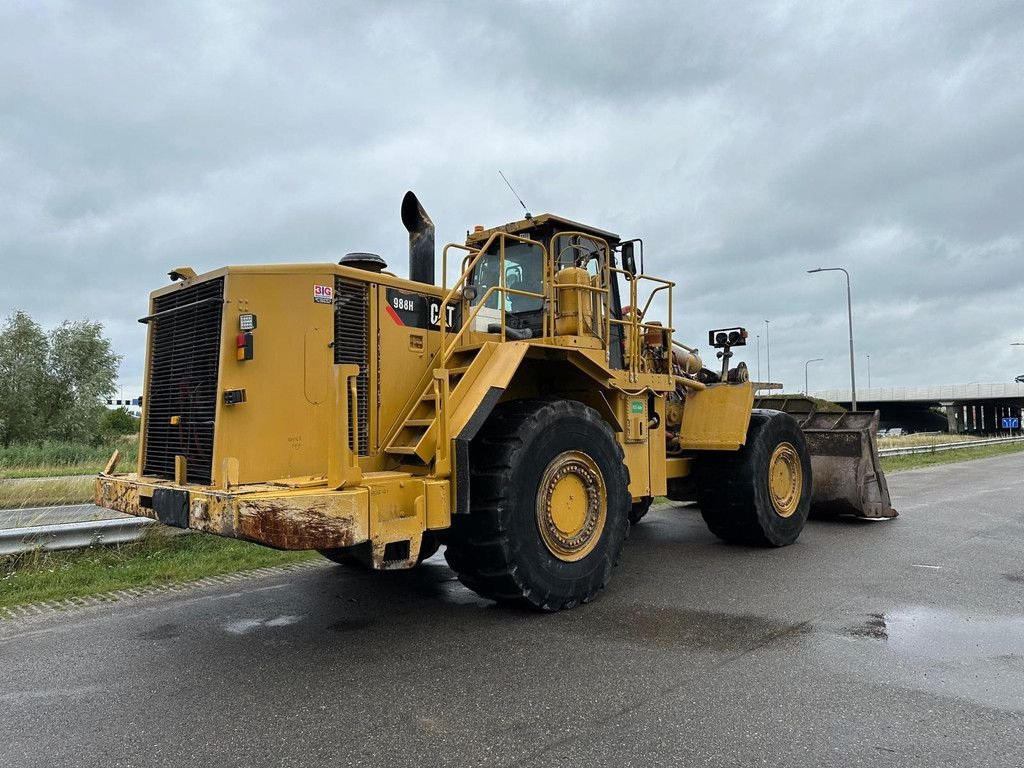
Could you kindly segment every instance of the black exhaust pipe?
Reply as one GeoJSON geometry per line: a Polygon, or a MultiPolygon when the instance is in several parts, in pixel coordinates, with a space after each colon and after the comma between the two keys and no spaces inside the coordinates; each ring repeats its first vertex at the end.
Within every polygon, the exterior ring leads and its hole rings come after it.
{"type": "Polygon", "coordinates": [[[433,223],[413,192],[409,190],[404,196],[401,207],[401,219],[409,234],[409,280],[435,285],[435,260],[434,237],[435,229],[433,223]]]}

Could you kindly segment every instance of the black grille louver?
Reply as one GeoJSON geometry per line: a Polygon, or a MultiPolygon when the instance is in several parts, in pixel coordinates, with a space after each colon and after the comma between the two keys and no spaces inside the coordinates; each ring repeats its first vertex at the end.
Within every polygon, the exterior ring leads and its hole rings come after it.
{"type": "Polygon", "coordinates": [[[209,485],[212,481],[214,424],[217,402],[224,287],[224,278],[217,278],[153,299],[153,314],[149,320],[151,337],[148,390],[145,398],[146,415],[143,474],[173,480],[175,455],[184,455],[187,459],[187,482],[209,485]]]}
{"type": "MultiPolygon", "coordinates": [[[[334,349],[334,364],[357,364],[360,371],[357,381],[357,399],[359,416],[356,433],[358,445],[353,445],[351,432],[349,438],[350,447],[359,455],[369,455],[369,425],[368,402],[369,387],[368,366],[369,326],[369,294],[367,284],[336,277],[335,284],[334,349]]],[[[352,425],[351,412],[349,418],[352,425]]]]}

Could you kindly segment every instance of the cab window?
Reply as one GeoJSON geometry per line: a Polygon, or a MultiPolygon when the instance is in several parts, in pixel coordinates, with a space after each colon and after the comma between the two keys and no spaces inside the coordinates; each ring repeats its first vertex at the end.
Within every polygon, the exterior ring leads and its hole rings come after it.
{"type": "MultiPolygon", "coordinates": [[[[497,287],[543,295],[543,254],[540,246],[514,241],[505,241],[504,275],[501,274],[500,242],[495,242],[481,258],[474,271],[472,283],[478,290],[477,296],[473,301],[474,306],[481,301],[489,289],[497,287]]],[[[495,290],[486,300],[485,307],[499,309],[503,296],[505,312],[515,314],[540,310],[543,306],[543,296],[524,296],[495,290]]]]}

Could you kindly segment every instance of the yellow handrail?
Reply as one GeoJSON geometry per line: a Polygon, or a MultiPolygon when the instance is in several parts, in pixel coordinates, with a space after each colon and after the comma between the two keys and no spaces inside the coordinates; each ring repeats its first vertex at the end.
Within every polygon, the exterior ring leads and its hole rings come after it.
{"type": "MultiPolygon", "coordinates": [[[[640,334],[655,329],[665,334],[669,346],[679,343],[673,340],[673,281],[641,274],[633,274],[612,265],[612,249],[607,240],[588,232],[576,231],[557,232],[546,246],[542,243],[524,236],[498,231],[491,234],[479,248],[451,242],[442,251],[442,299],[438,310],[439,342],[438,357],[433,368],[424,377],[427,382],[432,379],[438,405],[437,414],[443,421],[449,417],[444,406],[448,398],[447,365],[462,340],[492,296],[500,293],[500,340],[507,340],[506,305],[508,295],[542,300],[542,341],[555,337],[558,296],[555,276],[565,251],[580,251],[588,255],[603,253],[600,284],[573,284],[573,290],[582,290],[594,297],[589,303],[599,302],[604,314],[603,323],[597,318],[594,328],[603,339],[605,353],[610,359],[612,325],[622,326],[627,334],[629,352],[626,364],[631,380],[635,380],[641,368],[640,334]],[[498,246],[500,284],[488,288],[461,321],[461,327],[453,334],[449,334],[447,309],[456,301],[463,301],[462,291],[481,259],[497,240],[498,246]],[[541,293],[505,287],[505,247],[508,240],[540,248],[543,266],[541,293]],[[612,282],[619,274],[625,277],[629,287],[629,305],[633,310],[628,318],[614,318],[611,311],[612,282]],[[640,321],[651,308],[656,295],[664,291],[668,297],[668,322],[664,326],[640,321]],[[460,276],[449,289],[446,281],[449,250],[464,252],[460,276]],[[570,243],[556,255],[557,237],[585,238],[595,249],[588,248],[579,243],[570,243]],[[642,308],[638,308],[638,286],[642,280],[655,284],[642,308]]],[[[446,448],[437,453],[438,467],[445,467],[450,460],[446,448]]],[[[447,422],[439,425],[439,440],[448,441],[447,422]]],[[[414,408],[419,395],[415,393],[403,411],[407,417],[410,408],[414,408]]]]}
{"type": "MultiPolygon", "coordinates": [[[[504,294],[508,294],[543,299],[543,294],[496,286],[492,286],[485,292],[447,348],[444,352],[443,359],[447,360],[453,352],[458,342],[469,327],[490,296],[495,293],[502,293],[502,305],[504,301],[504,294]]],[[[505,328],[504,317],[502,317],[501,328],[501,340],[505,341],[505,328]]]]}
{"type": "MultiPolygon", "coordinates": [[[[476,249],[457,244],[449,244],[444,248],[442,261],[443,275],[443,289],[446,285],[447,271],[447,256],[449,248],[468,251],[468,255],[463,262],[464,268],[460,277],[444,297],[439,308],[440,346],[442,353],[439,365],[443,369],[455,348],[456,343],[463,335],[480,308],[484,306],[491,293],[497,288],[505,292],[545,299],[547,295],[519,291],[505,288],[504,285],[491,287],[479,302],[471,316],[463,321],[462,326],[451,344],[446,345],[447,333],[447,307],[459,292],[483,255],[487,252],[495,240],[499,240],[499,273],[504,284],[505,240],[509,239],[540,247],[543,261],[547,263],[547,251],[542,243],[523,237],[503,232],[493,232],[482,246],[476,249]],[[468,258],[469,264],[465,265],[468,258]]],[[[502,341],[504,341],[505,313],[503,299],[501,306],[502,341]]],[[[545,322],[544,339],[548,336],[545,322]]]]}
{"type": "Polygon", "coordinates": [[[672,291],[675,286],[674,282],[661,278],[640,274],[635,275],[619,268],[611,268],[611,274],[624,276],[629,286],[629,304],[631,311],[629,318],[624,320],[612,320],[611,323],[626,326],[629,337],[629,357],[628,368],[632,377],[639,371],[640,351],[640,331],[657,329],[666,333],[669,346],[674,342],[672,337],[674,333],[672,291]],[[667,322],[664,326],[641,322],[641,318],[645,317],[657,293],[667,291],[668,299],[667,322]],[[639,286],[641,280],[658,284],[651,292],[642,309],[637,306],[639,286]]]}
{"type": "Polygon", "coordinates": [[[610,304],[611,256],[612,250],[607,240],[591,233],[579,231],[562,231],[553,235],[549,241],[551,254],[549,284],[551,288],[551,306],[554,307],[556,303],[554,279],[563,255],[567,251],[580,251],[586,255],[597,253],[603,248],[604,256],[601,262],[602,273],[601,288],[590,286],[573,286],[577,289],[584,288],[593,292],[599,291],[605,295],[603,306],[605,322],[602,332],[606,355],[610,355],[611,345],[610,341],[611,319],[610,304]],[[570,239],[574,237],[583,238],[598,246],[594,252],[577,243],[570,243],[564,247],[555,255],[556,240],[563,237],[570,239]]]}

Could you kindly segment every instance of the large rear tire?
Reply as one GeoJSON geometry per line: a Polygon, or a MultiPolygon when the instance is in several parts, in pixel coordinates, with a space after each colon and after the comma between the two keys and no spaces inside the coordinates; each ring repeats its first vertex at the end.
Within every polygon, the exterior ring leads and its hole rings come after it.
{"type": "Polygon", "coordinates": [[[546,611],[558,611],[590,600],[606,585],[618,560],[628,531],[627,514],[631,505],[623,453],[611,430],[595,410],[575,401],[518,401],[498,406],[471,446],[470,514],[454,517],[445,557],[467,587],[490,599],[546,611]]]}
{"type": "Polygon", "coordinates": [[[752,415],[745,446],[737,452],[709,454],[699,459],[697,469],[698,498],[702,516],[711,532],[727,542],[776,547],[792,544],[799,537],[809,514],[812,491],[811,463],[804,436],[795,420],[787,414],[777,411],[755,410],[752,415]]]}

